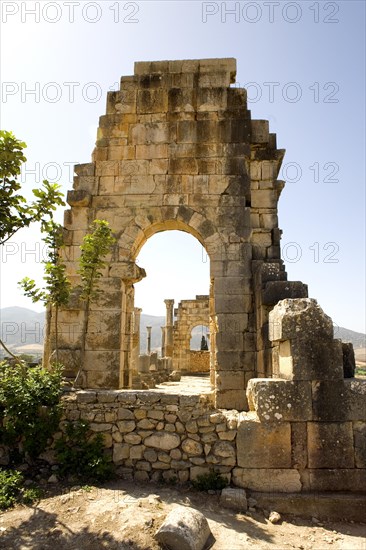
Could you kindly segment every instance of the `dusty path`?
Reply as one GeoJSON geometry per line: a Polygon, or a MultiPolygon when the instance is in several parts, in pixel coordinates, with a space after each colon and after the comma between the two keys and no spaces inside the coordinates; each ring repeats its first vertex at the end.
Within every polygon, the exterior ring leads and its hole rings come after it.
{"type": "Polygon", "coordinates": [[[140,486],[122,481],[106,484],[102,489],[97,487],[65,489],[54,487],[51,494],[33,507],[20,506],[0,514],[0,548],[12,550],[95,550],[103,549],[114,550],[155,550],[162,548],[153,540],[153,535],[171,508],[177,503],[189,505],[201,510],[207,518],[216,541],[212,550],[271,549],[286,549],[319,550],[332,548],[339,550],[366,550],[366,524],[320,522],[317,526],[310,520],[284,517],[282,523],[273,526],[265,517],[261,510],[250,515],[236,514],[219,506],[218,496],[156,485],[140,486]]]}

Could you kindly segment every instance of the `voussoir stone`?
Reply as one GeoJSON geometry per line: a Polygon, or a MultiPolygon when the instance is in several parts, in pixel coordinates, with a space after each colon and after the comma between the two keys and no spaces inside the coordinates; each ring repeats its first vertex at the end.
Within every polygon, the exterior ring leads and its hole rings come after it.
{"type": "Polygon", "coordinates": [[[172,450],[180,445],[180,439],[179,435],[172,433],[168,433],[160,432],[151,435],[145,438],[144,443],[147,447],[152,447],[157,449],[166,450],[172,450]]]}

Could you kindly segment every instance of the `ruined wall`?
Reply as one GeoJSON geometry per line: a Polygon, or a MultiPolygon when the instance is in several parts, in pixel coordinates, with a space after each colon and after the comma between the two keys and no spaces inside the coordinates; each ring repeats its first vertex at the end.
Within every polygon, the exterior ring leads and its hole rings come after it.
{"type": "Polygon", "coordinates": [[[274,492],[341,491],[366,491],[366,381],[353,378],[343,379],[343,358],[341,341],[333,339],[333,328],[331,319],[323,313],[315,300],[306,299],[282,300],[270,314],[270,337],[276,344],[274,352],[278,354],[278,378],[250,380],[247,391],[250,409],[248,413],[231,410],[219,410],[214,407],[214,394],[192,395],[167,394],[155,391],[82,391],[74,393],[65,399],[66,410],[65,417],[70,420],[84,419],[90,421],[92,431],[104,434],[107,452],[117,466],[120,475],[142,481],[177,478],[182,483],[214,468],[225,475],[235,485],[257,491],[274,492]]]}
{"type": "MultiPolygon", "coordinates": [[[[272,300],[306,293],[305,287],[295,288],[287,282],[280,255],[277,204],[284,183],[277,179],[284,152],[276,148],[276,135],[269,133],[268,121],[251,119],[244,89],[230,86],[235,82],[236,60],[230,58],[136,63],[134,75],[122,77],[120,90],[108,93],[106,114],[100,118],[97,140],[91,163],[75,166],[74,188],[66,197],[71,209],[65,212],[66,247],[63,253],[71,282],[78,282],[75,260],[80,252],[79,247],[91,221],[96,218],[107,219],[116,235],[117,244],[111,257],[112,264],[103,273],[101,297],[91,307],[85,357],[81,366],[83,388],[116,388],[131,387],[133,375],[131,330],[134,307],[134,286],[146,273],[135,264],[136,256],[146,240],[157,232],[165,230],[183,230],[196,237],[204,247],[210,260],[210,313],[212,320],[212,378],[217,406],[242,409],[247,406],[245,391],[248,380],[260,373],[271,372],[270,343],[268,339],[268,307],[272,300]]],[[[71,374],[77,371],[81,360],[80,347],[84,313],[82,305],[75,296],[68,307],[60,312],[60,356],[71,374]]]]}
{"type": "Polygon", "coordinates": [[[173,329],[173,369],[188,372],[191,370],[191,358],[190,347],[191,333],[193,328],[200,325],[210,327],[209,308],[209,295],[197,295],[195,299],[189,300],[184,300],[180,301],[175,311],[176,318],[173,329]]]}
{"type": "Polygon", "coordinates": [[[210,370],[210,351],[190,350],[189,355],[189,372],[198,373],[208,373],[210,370]]]}

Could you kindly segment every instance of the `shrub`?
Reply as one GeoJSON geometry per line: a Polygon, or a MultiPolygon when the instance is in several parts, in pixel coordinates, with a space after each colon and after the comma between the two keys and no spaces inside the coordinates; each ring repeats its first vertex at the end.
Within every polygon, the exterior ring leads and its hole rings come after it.
{"type": "Polygon", "coordinates": [[[228,485],[228,480],[219,473],[213,470],[206,474],[198,475],[196,479],[191,481],[194,488],[200,491],[217,490],[221,490],[228,485]]]}
{"type": "Polygon", "coordinates": [[[36,458],[46,447],[47,441],[58,428],[61,415],[61,406],[60,401],[61,395],[62,365],[54,365],[53,370],[48,371],[39,366],[33,367],[28,367],[24,364],[10,364],[3,362],[0,366],[0,424],[2,428],[0,432],[0,442],[9,446],[12,450],[21,454],[27,453],[32,458],[36,458]]]}
{"type": "Polygon", "coordinates": [[[113,473],[113,465],[107,459],[103,451],[103,438],[102,434],[93,435],[89,428],[89,423],[85,421],[79,421],[74,423],[70,422],[66,424],[65,434],[59,439],[55,443],[56,456],[59,463],[61,475],[75,475],[83,479],[91,479],[99,481],[103,481],[111,478],[113,473]]]}
{"type": "Polygon", "coordinates": [[[40,499],[42,495],[42,490],[35,486],[24,489],[22,486],[24,479],[20,471],[14,470],[0,470],[0,510],[3,510],[13,506],[17,502],[21,502],[24,504],[31,504],[35,501],[40,499]]]}
{"type": "Polygon", "coordinates": [[[21,492],[21,487],[23,480],[21,473],[15,470],[15,471],[0,470],[0,509],[5,509],[10,507],[14,505],[21,492]]]}

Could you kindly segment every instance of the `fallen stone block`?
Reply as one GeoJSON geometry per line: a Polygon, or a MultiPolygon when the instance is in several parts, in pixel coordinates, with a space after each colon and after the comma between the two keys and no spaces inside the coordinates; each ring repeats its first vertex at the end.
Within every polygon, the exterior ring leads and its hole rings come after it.
{"type": "Polygon", "coordinates": [[[248,506],[245,489],[235,488],[228,488],[223,489],[221,493],[220,499],[220,503],[223,507],[242,512],[244,512],[247,510],[248,506]]]}
{"type": "Polygon", "coordinates": [[[180,372],[175,370],[176,371],[171,372],[169,376],[169,380],[172,381],[180,381],[181,379],[181,374],[180,372]]]}
{"type": "Polygon", "coordinates": [[[182,506],[178,506],[169,513],[164,522],[156,533],[154,538],[160,543],[172,550],[202,550],[205,546],[210,536],[212,536],[207,520],[201,512],[192,508],[182,506]]]}

